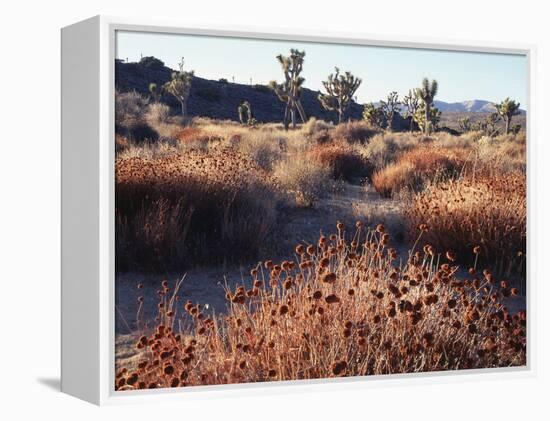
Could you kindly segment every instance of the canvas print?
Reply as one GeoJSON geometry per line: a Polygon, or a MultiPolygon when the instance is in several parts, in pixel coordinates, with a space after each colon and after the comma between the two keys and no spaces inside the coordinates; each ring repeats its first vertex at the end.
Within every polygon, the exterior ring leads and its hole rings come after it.
{"type": "Polygon", "coordinates": [[[115,86],[115,310],[115,391],[131,390],[514,367],[527,365],[526,264],[526,134],[528,83],[528,57],[520,55],[160,33],[120,31],[116,33],[115,86]]]}

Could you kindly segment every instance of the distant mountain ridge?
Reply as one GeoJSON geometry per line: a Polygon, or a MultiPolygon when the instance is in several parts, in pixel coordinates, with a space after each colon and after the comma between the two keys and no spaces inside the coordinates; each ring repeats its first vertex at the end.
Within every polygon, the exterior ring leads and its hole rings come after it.
{"type": "MultiPolygon", "coordinates": [[[[484,100],[475,99],[466,101],[449,103],[441,101],[434,101],[434,105],[443,112],[459,112],[482,113],[489,113],[496,112],[496,108],[493,103],[488,101],[484,100]]],[[[525,110],[521,109],[520,112],[525,115],[525,110]]]]}
{"type": "MultiPolygon", "coordinates": [[[[434,105],[442,112],[449,113],[491,113],[496,112],[496,108],[492,102],[484,100],[474,99],[476,100],[470,100],[459,102],[448,102],[437,100],[434,101],[434,105]]],[[[525,110],[520,109],[520,114],[526,114],[525,110]]],[[[379,101],[374,103],[377,107],[380,103],[379,101]]],[[[400,110],[404,111],[406,110],[403,105],[400,110]]]]}
{"type": "MultiPolygon", "coordinates": [[[[260,122],[280,122],[284,113],[284,105],[268,87],[260,84],[250,85],[234,83],[221,79],[217,81],[205,79],[195,76],[192,85],[188,105],[188,111],[191,116],[201,116],[219,119],[238,120],[237,107],[244,101],[249,101],[252,107],[253,116],[260,122]]],[[[169,80],[173,70],[167,67],[159,60],[148,58],[148,61],[126,63],[120,60],[115,60],[115,81],[116,89],[121,92],[136,91],[144,95],[148,95],[149,83],[155,83],[160,87],[169,80]]],[[[435,100],[434,105],[444,113],[488,113],[496,111],[494,105],[488,101],[480,100],[475,100],[451,103],[435,100]]],[[[336,113],[322,108],[318,99],[319,92],[304,87],[302,91],[301,102],[307,116],[330,121],[338,121],[336,113]]],[[[352,101],[347,109],[345,118],[358,119],[362,118],[363,105],[352,101]]],[[[175,109],[179,109],[179,104],[175,98],[164,94],[161,100],[175,109]]],[[[396,117],[398,125],[408,129],[408,124],[403,118],[396,117]]]]}

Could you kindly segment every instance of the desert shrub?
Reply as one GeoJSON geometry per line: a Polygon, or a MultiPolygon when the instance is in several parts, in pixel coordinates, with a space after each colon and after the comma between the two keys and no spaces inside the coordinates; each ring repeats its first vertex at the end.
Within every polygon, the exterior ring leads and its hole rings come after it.
{"type": "Polygon", "coordinates": [[[284,138],[273,134],[274,133],[259,131],[251,131],[242,135],[237,145],[239,151],[248,156],[262,168],[269,171],[273,168],[276,163],[281,159],[286,143],[284,138]]]}
{"type": "Polygon", "coordinates": [[[117,223],[116,250],[117,270],[157,270],[180,269],[198,264],[237,261],[255,257],[276,218],[275,206],[277,198],[272,181],[265,172],[249,159],[229,150],[208,151],[189,150],[184,153],[172,153],[151,158],[145,157],[118,158],[116,162],[116,219],[117,223]]]}
{"type": "Polygon", "coordinates": [[[409,185],[414,184],[418,189],[418,184],[422,182],[422,175],[420,174],[415,175],[415,169],[413,165],[407,162],[402,162],[404,163],[391,164],[382,170],[374,173],[372,177],[372,184],[375,190],[384,198],[391,198],[393,194],[397,193],[409,185]]]}
{"type": "Polygon", "coordinates": [[[159,137],[158,132],[151,127],[146,123],[137,123],[129,126],[116,126],[115,129],[116,134],[119,134],[129,139],[130,141],[135,142],[156,141],[159,137]]]}
{"type": "Polygon", "coordinates": [[[381,133],[381,130],[370,126],[364,122],[360,121],[350,121],[350,122],[338,124],[331,133],[332,138],[338,140],[343,139],[350,143],[365,143],[375,135],[381,133]]]}
{"type": "Polygon", "coordinates": [[[331,168],[318,162],[309,159],[304,155],[291,155],[279,162],[274,169],[274,175],[278,181],[282,189],[293,197],[297,205],[307,207],[313,206],[320,198],[324,197],[327,193],[336,189],[336,185],[332,179],[332,172],[331,168]]]}
{"type": "Polygon", "coordinates": [[[160,103],[152,103],[147,106],[147,110],[145,114],[145,119],[149,125],[153,127],[156,125],[165,124],[169,122],[170,112],[170,107],[164,104],[160,103]]]}
{"type": "Polygon", "coordinates": [[[148,106],[148,100],[135,91],[123,93],[117,92],[115,96],[115,127],[116,133],[126,137],[131,141],[140,142],[147,140],[154,140],[158,139],[158,134],[153,128],[149,126],[145,118],[145,114],[148,106]]]}
{"type": "Polygon", "coordinates": [[[153,103],[148,105],[144,118],[148,126],[158,133],[158,137],[162,139],[174,139],[176,135],[181,129],[181,127],[186,125],[187,123],[181,120],[182,116],[170,116],[170,109],[167,105],[160,103],[153,103]]]}
{"type": "Polygon", "coordinates": [[[504,174],[518,172],[526,173],[526,145],[519,137],[519,139],[513,135],[504,135],[492,139],[488,141],[483,138],[479,141],[471,165],[471,171],[478,175],[490,175],[504,174]]]}
{"type": "Polygon", "coordinates": [[[348,143],[344,142],[330,142],[332,143],[314,145],[310,150],[309,157],[314,160],[319,162],[325,166],[331,167],[333,178],[337,179],[341,179],[349,182],[354,181],[358,178],[363,178],[370,177],[373,168],[369,161],[364,157],[352,146],[348,143]]]}
{"type": "Polygon", "coordinates": [[[188,126],[177,131],[174,136],[182,150],[190,149],[194,149],[203,151],[207,151],[212,144],[222,142],[224,139],[222,135],[211,132],[208,132],[199,127],[193,126],[188,126]]]}
{"type": "Polygon", "coordinates": [[[374,136],[367,144],[363,146],[363,153],[378,171],[396,160],[399,153],[410,149],[418,145],[418,140],[416,136],[410,134],[386,133],[382,133],[374,136]]]}
{"type": "Polygon", "coordinates": [[[436,133],[435,141],[438,146],[442,147],[455,148],[459,147],[464,148],[470,148],[476,145],[477,142],[484,136],[483,133],[484,132],[474,131],[464,133],[459,136],[451,136],[447,134],[441,133],[436,133]]]}
{"type": "Polygon", "coordinates": [[[314,117],[310,117],[306,123],[301,126],[301,132],[306,136],[311,137],[315,135],[320,132],[328,133],[329,130],[333,128],[333,125],[322,120],[318,120],[314,117]]]}
{"type": "Polygon", "coordinates": [[[144,122],[144,116],[148,103],[148,99],[144,97],[135,91],[121,93],[116,91],[115,98],[115,124],[121,126],[128,127],[136,124],[140,124],[144,122]]]}
{"type": "Polygon", "coordinates": [[[328,143],[332,140],[331,139],[330,131],[326,130],[320,130],[311,135],[311,138],[314,144],[323,144],[328,143]]]}
{"type": "Polygon", "coordinates": [[[440,254],[452,249],[464,261],[471,259],[473,247],[479,247],[479,259],[487,265],[491,264],[498,273],[520,272],[524,270],[526,246],[526,180],[523,172],[498,176],[472,178],[466,177],[431,186],[424,191],[413,196],[410,206],[406,209],[405,214],[411,233],[415,232],[417,226],[422,223],[427,223],[429,228],[422,238],[432,245],[440,254]]]}
{"type": "Polygon", "coordinates": [[[403,153],[395,163],[389,165],[381,170],[375,172],[372,177],[372,183],[376,191],[383,197],[389,197],[405,188],[415,191],[421,191],[427,183],[442,180],[446,180],[447,178],[460,175],[466,160],[460,150],[441,149],[437,147],[425,146],[409,150],[403,153]]]}
{"type": "Polygon", "coordinates": [[[397,252],[389,246],[389,236],[380,225],[376,231],[367,231],[360,226],[350,243],[341,225],[337,234],[320,238],[317,245],[297,245],[295,259],[280,262],[266,261],[252,269],[246,283],[227,290],[228,314],[214,317],[199,303],[179,301],[181,281],[172,286],[163,282],[159,297],[143,297],[139,299],[161,301],[158,318],[153,329],[139,332],[135,343],[136,358],[126,364],[117,366],[115,388],[119,390],[325,378],[499,367],[522,366],[526,365],[526,311],[510,314],[503,304],[503,298],[514,296],[518,291],[505,284],[492,284],[489,274],[472,282],[459,278],[455,266],[444,258],[436,265],[427,246],[425,252],[412,252],[409,260],[401,265],[397,264],[397,252]]]}

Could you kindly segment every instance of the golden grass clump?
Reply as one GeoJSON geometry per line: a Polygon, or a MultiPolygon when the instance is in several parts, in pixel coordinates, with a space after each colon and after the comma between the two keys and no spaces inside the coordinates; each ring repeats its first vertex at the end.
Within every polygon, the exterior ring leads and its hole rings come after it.
{"type": "Polygon", "coordinates": [[[429,186],[426,190],[413,196],[412,203],[404,212],[412,237],[418,224],[425,222],[430,227],[423,239],[429,243],[440,253],[453,249],[463,259],[470,259],[473,248],[477,247],[481,261],[493,265],[495,270],[501,273],[521,272],[525,270],[527,201],[526,194],[526,178],[524,173],[516,173],[494,176],[483,176],[472,179],[467,177],[429,186]]]}
{"type": "Polygon", "coordinates": [[[330,133],[331,139],[336,140],[344,140],[351,144],[355,143],[359,143],[363,144],[376,135],[381,133],[381,129],[373,127],[362,121],[351,121],[336,125],[334,129],[330,133]]]}
{"type": "Polygon", "coordinates": [[[297,206],[304,207],[311,207],[315,205],[319,199],[338,189],[338,184],[332,179],[332,169],[328,166],[318,161],[312,160],[305,154],[296,154],[282,159],[274,168],[273,175],[276,179],[282,190],[294,200],[297,206]]]}
{"type": "Polygon", "coordinates": [[[466,162],[466,151],[459,149],[455,149],[443,148],[432,145],[427,145],[408,150],[401,154],[397,161],[374,173],[372,177],[372,183],[376,191],[383,197],[389,197],[405,188],[415,191],[421,190],[427,183],[460,175],[463,167],[466,162]]]}
{"type": "Polygon", "coordinates": [[[165,155],[118,157],[116,161],[116,172],[117,270],[124,270],[129,268],[152,269],[181,268],[192,263],[213,263],[254,257],[273,224],[275,217],[275,203],[277,199],[276,180],[244,156],[229,149],[218,149],[207,152],[196,150],[179,153],[173,150],[165,155]]]}
{"type": "MultiPolygon", "coordinates": [[[[511,314],[502,300],[513,295],[509,285],[491,276],[473,274],[463,279],[457,276],[458,266],[444,258],[438,261],[429,246],[411,251],[406,262],[398,262],[396,252],[390,247],[388,234],[382,225],[371,231],[359,224],[351,238],[346,237],[345,227],[339,225],[338,234],[320,239],[317,245],[296,248],[295,259],[281,262],[269,261],[252,268],[252,287],[239,286],[227,290],[228,313],[217,317],[211,316],[201,305],[188,301],[184,304],[176,299],[179,283],[171,289],[168,284],[161,291],[156,327],[138,334],[135,346],[139,362],[117,367],[115,388],[119,390],[290,380],[499,367],[526,365],[526,312],[511,314]]],[[[432,229],[423,226],[421,239],[432,229]]]]}

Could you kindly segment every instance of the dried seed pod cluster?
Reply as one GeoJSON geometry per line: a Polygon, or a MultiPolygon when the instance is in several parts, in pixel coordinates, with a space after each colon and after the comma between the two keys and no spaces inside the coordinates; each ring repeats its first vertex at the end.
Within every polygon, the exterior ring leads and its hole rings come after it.
{"type": "MultiPolygon", "coordinates": [[[[295,249],[295,260],[277,261],[268,260],[251,269],[250,289],[242,285],[226,291],[228,312],[213,319],[198,303],[169,300],[170,286],[163,283],[156,328],[137,338],[136,347],[139,357],[135,365],[118,367],[115,386],[118,390],[300,379],[497,367],[520,366],[526,364],[526,311],[512,314],[503,303],[519,292],[506,281],[498,281],[491,271],[474,270],[464,278],[458,278],[459,267],[453,261],[462,257],[455,251],[442,253],[441,260],[436,260],[433,245],[410,251],[407,261],[399,262],[390,246],[391,236],[381,224],[371,231],[358,222],[354,235],[347,240],[344,226],[339,224],[336,234],[321,238],[316,245],[298,245],[295,249]]],[[[431,231],[432,225],[422,225],[421,235],[431,231]]],[[[475,250],[470,249],[469,254],[475,258],[475,250]]]]}

